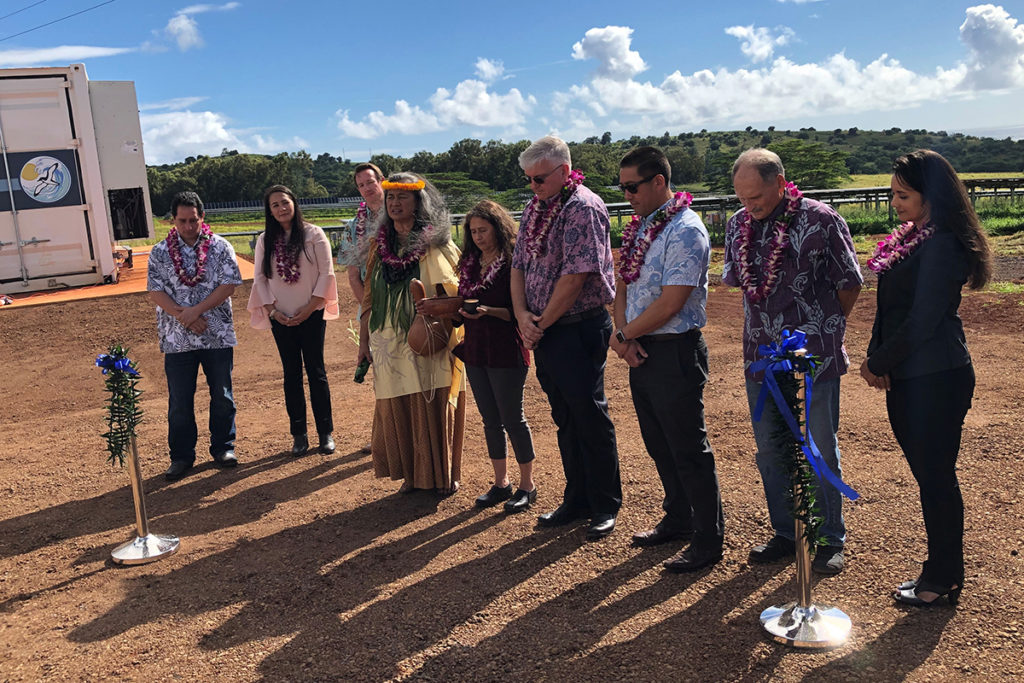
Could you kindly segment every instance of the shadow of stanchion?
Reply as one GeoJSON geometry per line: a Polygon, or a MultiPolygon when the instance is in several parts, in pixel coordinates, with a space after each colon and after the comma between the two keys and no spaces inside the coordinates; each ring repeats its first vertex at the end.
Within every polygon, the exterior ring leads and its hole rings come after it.
{"type": "Polygon", "coordinates": [[[860,645],[856,650],[823,665],[806,674],[802,680],[806,682],[836,680],[877,680],[878,675],[873,666],[878,662],[885,662],[877,669],[885,671],[885,676],[891,680],[903,680],[924,663],[937,647],[948,622],[955,616],[955,609],[940,607],[929,610],[917,608],[907,608],[907,615],[872,641],[860,645]]]}
{"type": "MultiPolygon", "coordinates": [[[[208,515],[197,527],[197,503],[221,489],[289,462],[290,455],[276,454],[253,461],[243,462],[233,469],[215,471],[213,463],[202,464],[186,479],[171,485],[160,475],[145,480],[146,504],[151,521],[159,520],[161,528],[167,523],[166,533],[194,534],[252,521],[279,503],[294,499],[370,468],[369,455],[357,452],[337,458],[329,458],[306,470],[285,479],[251,488],[223,502],[223,515],[208,515]],[[355,464],[338,478],[322,476],[325,471],[346,464],[355,464]],[[172,529],[169,525],[178,522],[181,515],[188,517],[187,529],[172,529]],[[249,505],[237,505],[228,501],[244,500],[249,495],[249,505]]],[[[72,501],[0,521],[0,559],[27,553],[70,539],[133,526],[134,520],[131,487],[127,483],[124,487],[91,498],[72,501]]],[[[98,557],[91,550],[75,563],[94,560],[98,557]]]]}

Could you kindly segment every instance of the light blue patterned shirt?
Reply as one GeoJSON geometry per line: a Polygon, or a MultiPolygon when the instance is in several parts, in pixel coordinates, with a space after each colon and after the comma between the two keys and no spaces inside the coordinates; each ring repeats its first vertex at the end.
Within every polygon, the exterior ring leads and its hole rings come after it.
{"type": "MultiPolygon", "coordinates": [[[[708,272],[710,256],[710,245],[707,231],[698,214],[690,209],[685,209],[674,216],[652,243],[646,254],[638,279],[626,287],[626,321],[630,322],[638,317],[661,295],[663,286],[694,286],[682,309],[664,325],[648,334],[682,333],[705,326],[707,320],[705,311],[708,289],[708,272]]],[[[642,220],[637,237],[642,237],[650,226],[656,211],[642,220]]]]}
{"type": "MultiPolygon", "coordinates": [[[[240,285],[242,281],[232,246],[222,237],[213,235],[207,255],[206,266],[202,280],[193,287],[183,284],[175,273],[165,239],[154,245],[149,256],[147,291],[164,291],[176,304],[187,307],[203,302],[218,286],[226,284],[240,285]]],[[[205,349],[216,349],[232,347],[237,344],[233,323],[230,297],[224,302],[203,314],[207,322],[207,329],[201,334],[196,334],[187,329],[176,319],[161,308],[157,306],[157,323],[161,352],[166,354],[205,349]]],[[[195,273],[197,254],[196,249],[189,246],[179,237],[178,244],[184,266],[189,273],[195,273]]]]}

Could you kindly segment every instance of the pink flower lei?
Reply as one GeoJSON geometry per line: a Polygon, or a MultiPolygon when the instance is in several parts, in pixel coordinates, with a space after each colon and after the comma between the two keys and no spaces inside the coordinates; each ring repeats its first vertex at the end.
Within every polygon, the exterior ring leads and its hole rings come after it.
{"type": "Polygon", "coordinates": [[[274,252],[276,268],[277,273],[286,284],[293,284],[299,280],[300,274],[300,269],[298,263],[298,251],[292,251],[288,245],[285,236],[282,232],[275,241],[274,247],[274,252]]]}
{"type": "Polygon", "coordinates": [[[799,209],[802,194],[796,185],[791,182],[786,185],[783,196],[787,206],[782,213],[774,222],[771,229],[775,231],[771,241],[771,250],[767,262],[763,268],[763,281],[757,285],[752,260],[751,246],[753,241],[752,219],[748,211],[744,210],[739,220],[739,238],[737,246],[741,288],[750,301],[757,302],[766,298],[777,282],[784,251],[789,243],[788,228],[790,222],[799,209]]]}
{"type": "Polygon", "coordinates": [[[359,207],[357,210],[355,231],[357,239],[361,239],[365,235],[365,231],[368,215],[368,209],[365,201],[359,203],[359,207]]]}
{"type": "Polygon", "coordinates": [[[620,263],[619,274],[621,278],[627,285],[634,282],[638,279],[647,252],[654,241],[675,215],[689,207],[692,201],[692,195],[687,192],[676,192],[666,207],[659,208],[652,218],[652,223],[643,236],[638,239],[638,235],[641,218],[635,214],[623,232],[620,250],[620,263]]]}
{"type": "Polygon", "coordinates": [[[520,239],[524,240],[525,253],[529,259],[536,259],[545,253],[545,242],[551,226],[568,200],[585,179],[583,173],[577,169],[570,172],[568,179],[561,189],[559,194],[542,214],[537,210],[540,200],[535,194],[527,206],[527,211],[531,211],[531,220],[529,224],[524,225],[520,233],[520,239]]]}
{"type": "Polygon", "coordinates": [[[195,247],[197,252],[196,271],[194,275],[189,275],[184,265],[179,246],[179,235],[177,229],[172,226],[165,240],[175,273],[181,283],[189,287],[195,287],[202,279],[205,272],[205,266],[213,234],[209,224],[202,223],[195,247]]]}
{"type": "Polygon", "coordinates": [[[479,255],[474,254],[467,257],[460,268],[459,279],[459,294],[464,297],[471,297],[490,286],[495,281],[505,262],[505,255],[501,255],[496,259],[481,273],[479,255]]]}
{"type": "Polygon", "coordinates": [[[868,268],[877,274],[881,274],[893,267],[898,262],[904,259],[935,233],[935,228],[933,224],[927,224],[919,229],[913,222],[906,222],[902,224],[882,241],[878,242],[874,252],[867,262],[868,268]]]}
{"type": "Polygon", "coordinates": [[[410,241],[409,248],[405,255],[400,257],[394,254],[388,245],[387,235],[388,229],[386,225],[381,227],[376,237],[378,252],[381,261],[391,267],[403,270],[421,258],[426,253],[431,237],[436,231],[433,225],[427,225],[418,235],[414,232],[410,234],[410,241]]]}

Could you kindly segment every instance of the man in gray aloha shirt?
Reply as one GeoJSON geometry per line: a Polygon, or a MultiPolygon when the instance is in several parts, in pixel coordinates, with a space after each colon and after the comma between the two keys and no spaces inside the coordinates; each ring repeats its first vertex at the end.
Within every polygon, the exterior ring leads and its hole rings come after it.
{"type": "MultiPolygon", "coordinates": [[[[787,209],[787,183],[782,162],[776,154],[764,149],[751,149],[740,155],[733,166],[733,182],[737,197],[744,207],[730,218],[726,232],[722,283],[743,288],[744,314],[743,346],[748,404],[753,414],[764,373],[751,373],[750,366],[757,358],[757,346],[780,341],[782,330],[802,330],[807,336],[806,350],[822,360],[814,385],[807,423],[825,461],[837,476],[841,476],[838,442],[840,376],[847,372],[849,361],[844,345],[846,321],[863,283],[848,226],[834,209],[816,200],[801,198],[794,216],[787,223],[788,242],[776,267],[771,266],[776,223],[787,209]],[[750,216],[750,245],[745,244],[742,223],[750,216]],[[750,263],[745,263],[740,253],[746,246],[750,263]],[[774,276],[775,283],[764,286],[774,276]]],[[[775,435],[784,424],[772,400],[768,400],[760,420],[752,422],[757,451],[756,460],[762,479],[774,536],[766,545],[755,547],[750,554],[751,562],[766,563],[794,557],[795,533],[788,498],[791,480],[781,460],[785,446],[775,435]]],[[[820,485],[823,545],[818,548],[812,567],[819,574],[836,574],[844,568],[843,548],[846,536],[840,494],[830,483],[820,485]]]]}
{"type": "Polygon", "coordinates": [[[151,300],[157,307],[157,324],[161,350],[165,355],[165,370],[168,386],[168,441],[171,463],[165,474],[166,479],[173,481],[185,476],[193,466],[198,435],[194,407],[198,370],[201,365],[210,391],[210,454],[221,467],[233,467],[238,463],[234,452],[236,411],[232,390],[233,348],[236,344],[230,296],[242,281],[232,246],[223,238],[213,234],[203,222],[203,202],[195,192],[180,192],[172,199],[171,210],[174,225],[167,238],[154,246],[149,256],[147,289],[151,300]]]}

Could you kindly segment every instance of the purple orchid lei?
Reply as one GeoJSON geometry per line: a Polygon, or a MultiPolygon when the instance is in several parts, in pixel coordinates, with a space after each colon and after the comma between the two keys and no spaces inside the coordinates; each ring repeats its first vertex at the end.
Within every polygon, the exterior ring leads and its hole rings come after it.
{"type": "Polygon", "coordinates": [[[744,210],[739,221],[739,238],[737,246],[741,288],[750,301],[757,302],[767,297],[777,281],[784,252],[789,243],[788,227],[790,222],[799,209],[802,194],[796,185],[790,181],[784,189],[785,210],[773,223],[774,234],[771,241],[771,251],[763,271],[763,282],[757,284],[752,262],[751,245],[753,241],[752,219],[748,211],[744,210]]]}
{"type": "Polygon", "coordinates": [[[496,259],[481,273],[479,255],[474,254],[467,257],[460,268],[458,293],[464,297],[471,297],[490,286],[495,280],[505,262],[505,255],[501,255],[496,259]]]}
{"type": "Polygon", "coordinates": [[[379,256],[382,262],[393,268],[404,269],[421,258],[426,253],[432,236],[437,230],[431,225],[427,225],[418,236],[414,237],[415,245],[410,241],[409,249],[404,256],[399,257],[393,253],[388,245],[387,234],[388,229],[385,225],[379,231],[376,237],[379,256]]]}
{"type": "Polygon", "coordinates": [[[638,239],[638,234],[641,218],[635,214],[623,232],[620,250],[620,259],[619,276],[627,285],[634,282],[638,279],[647,252],[654,241],[675,215],[689,207],[692,201],[692,195],[687,192],[676,192],[667,207],[660,208],[654,215],[650,226],[643,236],[638,239]]]}
{"type": "Polygon", "coordinates": [[[929,223],[919,228],[912,222],[905,222],[883,240],[877,243],[876,249],[867,262],[867,267],[875,273],[880,274],[892,268],[895,264],[904,259],[930,237],[935,233],[935,226],[929,223]]]}
{"type": "Polygon", "coordinates": [[[293,284],[299,280],[300,274],[300,269],[298,263],[298,251],[292,253],[287,244],[284,234],[280,234],[274,244],[274,252],[276,268],[277,273],[286,284],[293,284]]]}
{"type": "Polygon", "coordinates": [[[368,216],[368,209],[365,201],[359,203],[356,215],[356,227],[355,231],[357,239],[361,239],[365,234],[366,225],[368,216]]]}
{"type": "Polygon", "coordinates": [[[520,233],[520,239],[524,240],[526,253],[529,259],[535,259],[545,254],[545,242],[551,226],[568,200],[585,179],[584,174],[577,169],[571,171],[566,182],[561,189],[559,195],[541,215],[537,210],[540,200],[536,194],[527,205],[527,211],[531,211],[531,222],[523,227],[520,233]]]}
{"type": "Polygon", "coordinates": [[[182,284],[189,287],[195,287],[202,279],[205,272],[205,266],[213,234],[209,225],[202,223],[196,244],[197,256],[196,271],[194,275],[189,275],[184,265],[179,246],[179,235],[176,228],[171,228],[165,240],[175,273],[182,284]]]}

